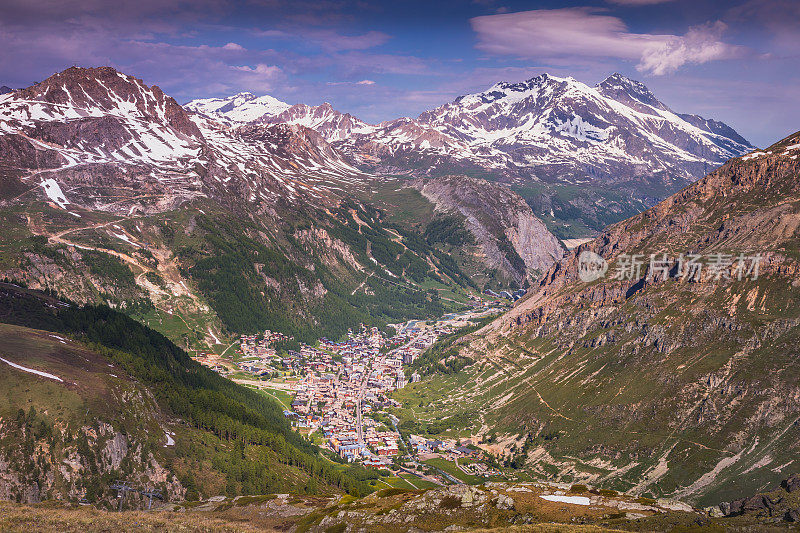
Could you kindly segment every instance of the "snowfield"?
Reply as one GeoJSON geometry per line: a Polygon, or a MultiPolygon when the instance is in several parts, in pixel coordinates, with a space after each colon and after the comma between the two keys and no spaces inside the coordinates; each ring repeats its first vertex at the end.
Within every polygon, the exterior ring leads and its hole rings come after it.
{"type": "Polygon", "coordinates": [[[548,501],[557,502],[567,503],[587,506],[591,504],[590,498],[582,496],[573,496],[551,495],[543,495],[539,497],[548,501]]]}
{"type": "Polygon", "coordinates": [[[26,367],[17,364],[0,357],[0,361],[2,361],[14,368],[25,372],[30,373],[51,379],[53,379],[59,382],[64,382],[61,378],[55,375],[26,367]]]}
{"type": "Polygon", "coordinates": [[[66,206],[70,203],[66,198],[57,182],[51,178],[47,178],[40,184],[48,197],[62,209],[66,209],[66,206]]]}

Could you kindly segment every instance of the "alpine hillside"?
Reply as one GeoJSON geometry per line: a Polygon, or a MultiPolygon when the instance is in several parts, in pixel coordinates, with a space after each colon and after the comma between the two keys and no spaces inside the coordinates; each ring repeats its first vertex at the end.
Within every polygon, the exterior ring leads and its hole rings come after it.
{"type": "Polygon", "coordinates": [[[798,336],[798,228],[800,224],[800,133],[731,161],[703,179],[639,215],[611,226],[595,239],[575,249],[548,270],[529,294],[513,309],[479,331],[434,347],[417,367],[430,376],[402,393],[412,405],[422,395],[427,407],[415,411],[421,424],[431,420],[455,433],[472,435],[482,446],[518,469],[568,482],[587,482],[646,496],[671,497],[706,505],[775,484],[796,469],[800,399],[797,370],[798,336]],[[608,261],[607,275],[585,283],[579,275],[579,257],[589,251],[608,261]],[[440,368],[464,367],[460,373],[446,374],[435,369],[440,368]]]}
{"type": "Polygon", "coordinates": [[[415,180],[413,186],[429,199],[444,216],[434,225],[427,226],[426,234],[447,233],[441,239],[452,245],[451,255],[461,253],[470,242],[450,229],[454,217],[461,217],[479,249],[479,254],[484,258],[480,262],[494,269],[504,277],[519,285],[530,279],[535,279],[563,255],[564,247],[546,228],[520,196],[504,185],[464,176],[446,176],[437,178],[415,180]]]}
{"type": "MultiPolygon", "coordinates": [[[[292,430],[276,403],[258,392],[239,386],[197,363],[165,337],[106,307],[79,306],[33,291],[0,282],[0,384],[5,393],[0,400],[0,499],[33,504],[45,500],[84,501],[102,508],[116,508],[117,502],[111,484],[124,479],[133,486],[158,490],[166,501],[191,501],[217,495],[261,494],[281,490],[303,493],[366,493],[371,490],[365,481],[377,475],[362,468],[335,467],[318,449],[292,430]]],[[[139,508],[143,502],[136,493],[126,499],[125,508],[139,508]]]]}

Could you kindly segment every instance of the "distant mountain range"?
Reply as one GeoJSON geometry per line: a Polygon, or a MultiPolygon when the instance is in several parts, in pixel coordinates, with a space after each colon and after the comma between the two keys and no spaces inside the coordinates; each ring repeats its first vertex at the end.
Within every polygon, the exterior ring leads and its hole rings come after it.
{"type": "Polygon", "coordinates": [[[22,168],[40,169],[40,178],[65,176],[71,189],[66,201],[88,208],[128,213],[138,210],[159,211],[197,197],[229,196],[230,189],[237,189],[239,198],[252,204],[281,201],[312,200],[319,204],[335,197],[343,181],[350,183],[366,177],[347,163],[315,132],[303,127],[284,124],[265,127],[246,127],[231,131],[197,114],[190,114],[157,87],[148,87],[139,80],[106,67],[93,69],[70,68],[34,86],[3,95],[0,99],[0,142],[6,161],[22,168]],[[153,194],[163,194],[160,203],[152,203],[153,194]]]}
{"type": "Polygon", "coordinates": [[[480,93],[465,95],[415,118],[403,118],[372,125],[332,108],[331,104],[290,106],[273,98],[243,93],[224,99],[195,100],[186,104],[185,108],[234,123],[253,122],[298,124],[314,129],[364,171],[422,176],[461,172],[486,174],[502,181],[516,182],[619,183],[635,179],[683,186],[735,156],[749,152],[754,147],[726,124],[672,111],[640,83],[615,73],[593,88],[572,78],[561,78],[545,74],[520,83],[501,82],[480,93]]]}

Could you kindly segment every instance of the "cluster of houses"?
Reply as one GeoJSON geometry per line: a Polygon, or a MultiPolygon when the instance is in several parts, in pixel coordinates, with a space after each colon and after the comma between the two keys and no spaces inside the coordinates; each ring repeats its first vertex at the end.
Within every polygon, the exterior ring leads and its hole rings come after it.
{"type": "Polygon", "coordinates": [[[457,456],[476,457],[479,455],[479,451],[464,444],[460,444],[456,439],[430,439],[423,436],[415,435],[410,435],[409,440],[413,452],[418,455],[424,455],[437,453],[442,454],[449,454],[457,456]]]}
{"type": "MultiPolygon", "coordinates": [[[[317,347],[303,346],[299,353],[290,352],[289,356],[297,367],[297,374],[302,377],[291,386],[294,397],[290,408],[284,413],[298,427],[321,431],[329,448],[348,461],[358,461],[370,466],[386,465],[399,453],[400,435],[395,429],[375,420],[372,414],[399,403],[387,397],[389,393],[405,386],[407,382],[404,366],[409,365],[445,331],[410,327],[399,329],[396,335],[387,337],[376,328],[362,325],[357,332],[349,331],[346,340],[338,342],[323,338],[317,347]]],[[[412,380],[419,380],[419,374],[412,374],[412,380]]]]}
{"type": "Polygon", "coordinates": [[[363,442],[359,440],[357,431],[338,430],[334,427],[329,427],[324,430],[324,434],[327,438],[328,447],[347,461],[362,461],[366,466],[379,467],[386,466],[391,463],[392,458],[399,455],[399,435],[392,431],[378,431],[373,427],[366,430],[363,437],[363,442]]]}
{"type": "Polygon", "coordinates": [[[527,293],[527,289],[521,288],[514,291],[507,290],[503,290],[498,293],[490,289],[486,289],[484,292],[485,295],[491,296],[497,298],[503,298],[512,301],[516,301],[523,297],[527,293]]]}
{"type": "Polygon", "coordinates": [[[276,352],[274,345],[276,342],[293,339],[294,338],[279,332],[273,332],[268,329],[261,335],[244,335],[240,336],[240,351],[243,355],[270,358],[276,356],[276,352]]]}
{"type": "Polygon", "coordinates": [[[263,335],[241,335],[239,353],[242,359],[234,363],[240,371],[251,374],[255,377],[268,377],[272,375],[279,369],[286,366],[273,345],[277,342],[292,339],[292,337],[279,332],[273,332],[267,329],[263,335]]]}
{"type": "MultiPolygon", "coordinates": [[[[399,433],[384,408],[399,407],[399,403],[388,397],[390,393],[405,386],[407,382],[405,368],[440,337],[454,331],[454,324],[464,319],[460,316],[449,315],[436,323],[413,321],[396,326],[396,335],[386,336],[378,328],[361,325],[356,332],[349,331],[346,339],[338,342],[322,338],[316,347],[301,344],[299,351],[289,350],[285,352],[276,350],[275,343],[291,338],[277,332],[265,331],[263,335],[245,335],[240,338],[239,357],[227,364],[252,377],[266,379],[275,378],[277,373],[290,374],[293,378],[272,382],[274,386],[294,394],[291,404],[283,413],[296,426],[311,434],[318,432],[324,437],[325,446],[349,461],[357,461],[369,466],[379,467],[388,465],[403,447],[399,433]]],[[[414,451],[421,453],[436,450],[468,455],[471,451],[458,452],[458,445],[448,448],[445,442],[424,440],[414,445],[414,451]]],[[[202,359],[220,373],[229,374],[231,370],[221,365],[219,360],[208,357],[202,359]]],[[[419,381],[419,374],[413,373],[410,380],[419,381]]]]}
{"type": "Polygon", "coordinates": [[[481,455],[481,451],[474,447],[470,446],[468,441],[459,442],[455,439],[432,439],[418,435],[411,435],[409,439],[412,451],[418,457],[428,457],[442,456],[447,459],[457,461],[458,467],[467,474],[479,476],[492,476],[501,475],[500,471],[478,460],[468,461],[458,461],[462,458],[469,459],[478,459],[481,455]]]}

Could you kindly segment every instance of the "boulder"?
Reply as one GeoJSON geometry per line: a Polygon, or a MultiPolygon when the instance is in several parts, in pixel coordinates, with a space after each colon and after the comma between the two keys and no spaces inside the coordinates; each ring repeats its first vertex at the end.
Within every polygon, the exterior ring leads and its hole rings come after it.
{"type": "Polygon", "coordinates": [[[776,501],[772,501],[767,495],[757,495],[749,497],[735,500],[726,505],[730,507],[726,513],[722,504],[720,507],[726,515],[734,515],[752,513],[756,513],[762,511],[767,511],[771,516],[776,505],[781,504],[782,498],[780,498],[776,501]]]}
{"type": "Polygon", "coordinates": [[[515,505],[514,499],[509,496],[503,494],[499,494],[495,500],[496,508],[503,510],[513,510],[515,505]]]}
{"type": "Polygon", "coordinates": [[[787,479],[782,482],[782,487],[790,493],[800,490],[800,474],[796,473],[793,474],[787,479]]]}

